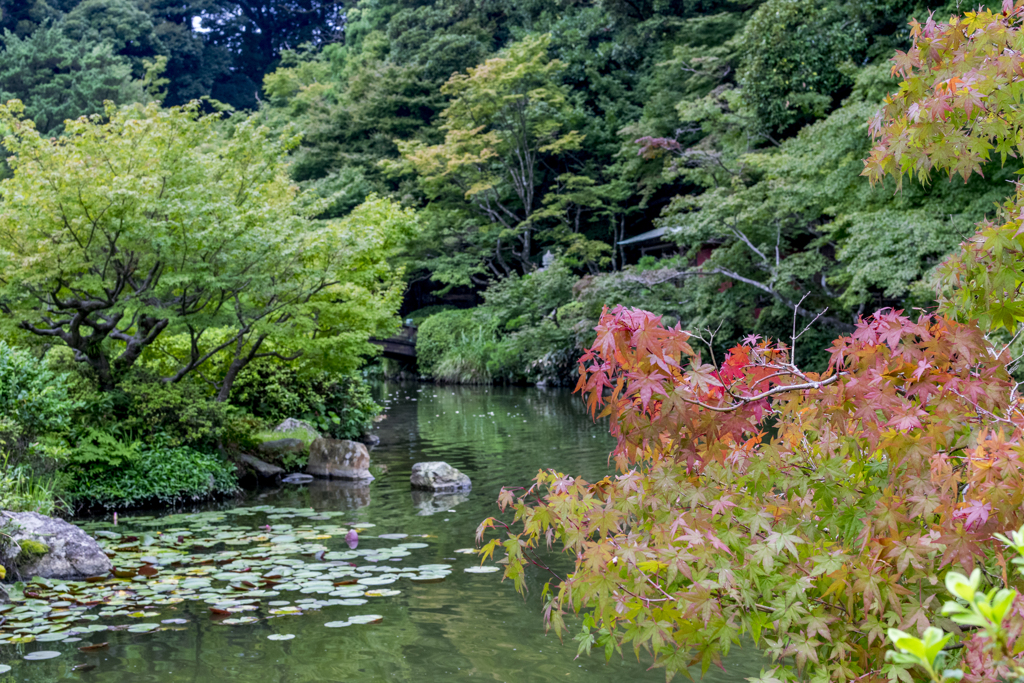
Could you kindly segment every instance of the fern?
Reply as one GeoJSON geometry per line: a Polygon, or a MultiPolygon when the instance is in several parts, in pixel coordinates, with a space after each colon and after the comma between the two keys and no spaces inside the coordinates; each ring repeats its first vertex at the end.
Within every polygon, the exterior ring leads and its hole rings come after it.
{"type": "Polygon", "coordinates": [[[72,450],[70,462],[77,464],[103,464],[114,467],[119,467],[124,463],[130,463],[138,458],[143,446],[142,442],[136,439],[122,439],[106,431],[91,427],[87,427],[76,448],[72,450]]]}

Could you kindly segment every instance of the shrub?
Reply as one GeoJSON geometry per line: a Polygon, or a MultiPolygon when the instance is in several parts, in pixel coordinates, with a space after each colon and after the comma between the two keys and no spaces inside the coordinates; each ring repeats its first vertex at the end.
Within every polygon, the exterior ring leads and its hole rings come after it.
{"type": "Polygon", "coordinates": [[[230,406],[215,400],[208,389],[188,380],[172,383],[161,382],[158,377],[148,376],[142,372],[137,372],[118,386],[127,401],[126,414],[122,416],[121,427],[126,430],[147,435],[163,435],[169,445],[183,445],[211,447],[221,442],[230,406]]]}
{"type": "Polygon", "coordinates": [[[490,384],[493,380],[487,366],[487,349],[480,345],[465,344],[446,353],[434,369],[433,378],[439,382],[457,384],[490,384]]]}
{"type": "MultiPolygon", "coordinates": [[[[420,373],[433,378],[438,365],[446,354],[462,344],[465,334],[483,330],[490,333],[484,326],[480,313],[474,310],[449,310],[434,315],[426,319],[418,328],[416,345],[417,361],[420,373]]],[[[487,338],[493,338],[492,333],[487,338]]]]}
{"type": "MultiPolygon", "coordinates": [[[[71,415],[78,405],[76,401],[68,398],[67,376],[55,372],[44,362],[25,350],[15,348],[0,340],[0,445],[19,453],[25,453],[39,436],[65,432],[70,425],[71,415]]],[[[37,451],[58,455],[59,443],[51,442],[47,444],[35,444],[37,451]]]]}
{"type": "Polygon", "coordinates": [[[277,423],[289,417],[300,418],[313,424],[322,432],[334,438],[356,438],[365,432],[382,409],[372,399],[369,387],[361,378],[325,372],[304,375],[291,368],[268,362],[254,364],[242,371],[235,383],[231,403],[268,422],[277,423]]]}
{"type": "Polygon", "coordinates": [[[569,268],[560,261],[556,261],[546,268],[520,277],[514,275],[494,283],[484,293],[487,308],[492,312],[496,329],[511,331],[527,326],[538,325],[543,318],[551,316],[554,311],[573,300],[573,285],[576,280],[569,268]]]}
{"type": "Polygon", "coordinates": [[[110,466],[104,462],[70,467],[70,480],[65,493],[70,503],[80,506],[97,505],[109,508],[132,507],[151,503],[173,504],[181,502],[202,500],[218,495],[227,495],[236,492],[237,482],[234,467],[217,456],[184,446],[149,445],[134,458],[126,460],[119,466],[110,466]]]}

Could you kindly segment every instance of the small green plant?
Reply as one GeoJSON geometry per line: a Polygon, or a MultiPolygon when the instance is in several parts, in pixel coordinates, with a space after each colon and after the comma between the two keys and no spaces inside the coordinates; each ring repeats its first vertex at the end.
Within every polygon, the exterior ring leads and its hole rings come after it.
{"type": "Polygon", "coordinates": [[[85,465],[90,463],[103,464],[112,467],[118,467],[137,458],[141,452],[143,445],[141,441],[129,438],[121,438],[107,431],[93,427],[87,427],[72,450],[69,463],[85,465]]]}
{"type": "Polygon", "coordinates": [[[50,552],[50,547],[44,543],[30,539],[23,539],[17,543],[21,549],[17,559],[18,563],[28,562],[50,552]]]}
{"type": "MultiPolygon", "coordinates": [[[[12,464],[9,454],[4,454],[0,461],[0,509],[18,512],[37,512],[44,515],[50,515],[59,507],[64,507],[55,492],[55,486],[52,478],[36,477],[26,463],[12,464]]],[[[0,537],[5,532],[0,526],[0,537]]]]}
{"type": "MultiPolygon", "coordinates": [[[[971,673],[999,672],[1001,680],[1014,681],[1024,680],[1024,666],[1019,657],[1024,648],[1024,639],[1019,638],[1020,630],[1009,625],[1018,595],[1016,590],[997,586],[984,590],[982,570],[975,567],[969,577],[952,570],[945,575],[945,586],[955,599],[947,601],[941,611],[956,623],[974,632],[972,638],[982,639],[984,643],[980,651],[983,656],[973,662],[980,670],[971,673]]],[[[898,650],[887,652],[886,659],[894,663],[922,669],[932,683],[951,683],[962,679],[966,673],[958,668],[947,668],[951,653],[945,648],[954,635],[945,633],[942,629],[932,626],[925,629],[920,638],[894,628],[888,629],[888,636],[898,650]]],[[[1019,555],[1011,561],[1024,576],[1024,525],[1008,537],[997,533],[994,537],[1019,555]]]]}

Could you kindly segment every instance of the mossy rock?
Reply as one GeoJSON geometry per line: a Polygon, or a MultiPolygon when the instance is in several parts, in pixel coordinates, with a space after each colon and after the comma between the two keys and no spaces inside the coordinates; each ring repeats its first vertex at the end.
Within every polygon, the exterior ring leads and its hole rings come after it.
{"type": "Polygon", "coordinates": [[[50,552],[49,546],[42,542],[29,539],[24,539],[17,542],[21,549],[17,559],[18,563],[27,562],[46,554],[50,552]]]}

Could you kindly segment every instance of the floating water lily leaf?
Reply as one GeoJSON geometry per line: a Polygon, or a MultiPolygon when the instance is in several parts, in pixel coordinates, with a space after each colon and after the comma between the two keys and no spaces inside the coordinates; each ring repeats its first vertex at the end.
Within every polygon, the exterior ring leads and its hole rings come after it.
{"type": "Polygon", "coordinates": [[[366,624],[377,623],[383,620],[383,616],[374,614],[367,615],[357,615],[349,618],[349,623],[354,624],[366,624]]]}
{"type": "Polygon", "coordinates": [[[0,664],[0,674],[6,673],[10,671],[11,671],[12,667],[10,665],[4,664],[0,664]]]}
{"type": "Polygon", "coordinates": [[[483,566],[478,566],[465,568],[464,572],[468,573],[477,574],[493,573],[494,572],[500,571],[500,567],[488,565],[483,566]]]}
{"type": "Polygon", "coordinates": [[[328,622],[324,624],[325,627],[330,628],[339,628],[346,627],[352,624],[348,621],[334,621],[332,622],[328,622]]]}
{"type": "Polygon", "coordinates": [[[362,598],[346,598],[333,600],[331,602],[336,605],[341,606],[357,606],[362,605],[367,603],[367,600],[362,598]]]}
{"type": "Polygon", "coordinates": [[[79,647],[78,649],[83,652],[90,652],[99,650],[107,648],[110,644],[107,642],[102,642],[100,643],[92,644],[84,646],[79,647]]]}
{"type": "Polygon", "coordinates": [[[40,650],[28,654],[23,657],[24,660],[34,661],[51,659],[61,655],[60,651],[40,650]]]}
{"type": "Polygon", "coordinates": [[[302,612],[301,608],[294,606],[288,606],[272,609],[268,612],[271,614],[278,615],[294,615],[301,614],[302,612]]]}
{"type": "Polygon", "coordinates": [[[128,627],[127,631],[131,633],[150,633],[160,628],[160,624],[156,623],[143,623],[141,624],[135,624],[128,627]]]}
{"type": "Polygon", "coordinates": [[[270,539],[272,543],[279,544],[289,543],[293,543],[297,540],[297,536],[289,534],[282,535],[276,536],[270,539]]]}
{"type": "Polygon", "coordinates": [[[379,538],[389,540],[400,540],[408,537],[408,534],[400,533],[390,533],[388,534],[382,534],[377,537],[379,538]]]}
{"type": "Polygon", "coordinates": [[[382,576],[363,578],[358,580],[359,585],[372,586],[387,585],[393,583],[397,580],[397,577],[390,575],[386,575],[382,576]]]}
{"type": "Polygon", "coordinates": [[[61,632],[57,633],[48,633],[36,636],[36,642],[53,642],[62,641],[68,638],[71,634],[67,632],[61,632]]]}
{"type": "Polygon", "coordinates": [[[461,549],[456,549],[454,552],[458,554],[476,554],[477,550],[474,548],[463,548],[461,549]]]}
{"type": "Polygon", "coordinates": [[[364,595],[371,597],[390,597],[401,594],[401,590],[390,589],[378,589],[365,592],[364,595]]]}
{"type": "Polygon", "coordinates": [[[410,576],[409,579],[415,583],[435,583],[444,581],[448,574],[449,573],[422,573],[422,574],[410,576]]]}
{"type": "Polygon", "coordinates": [[[267,636],[268,640],[282,641],[294,639],[296,635],[292,634],[272,634],[267,636]]]}

